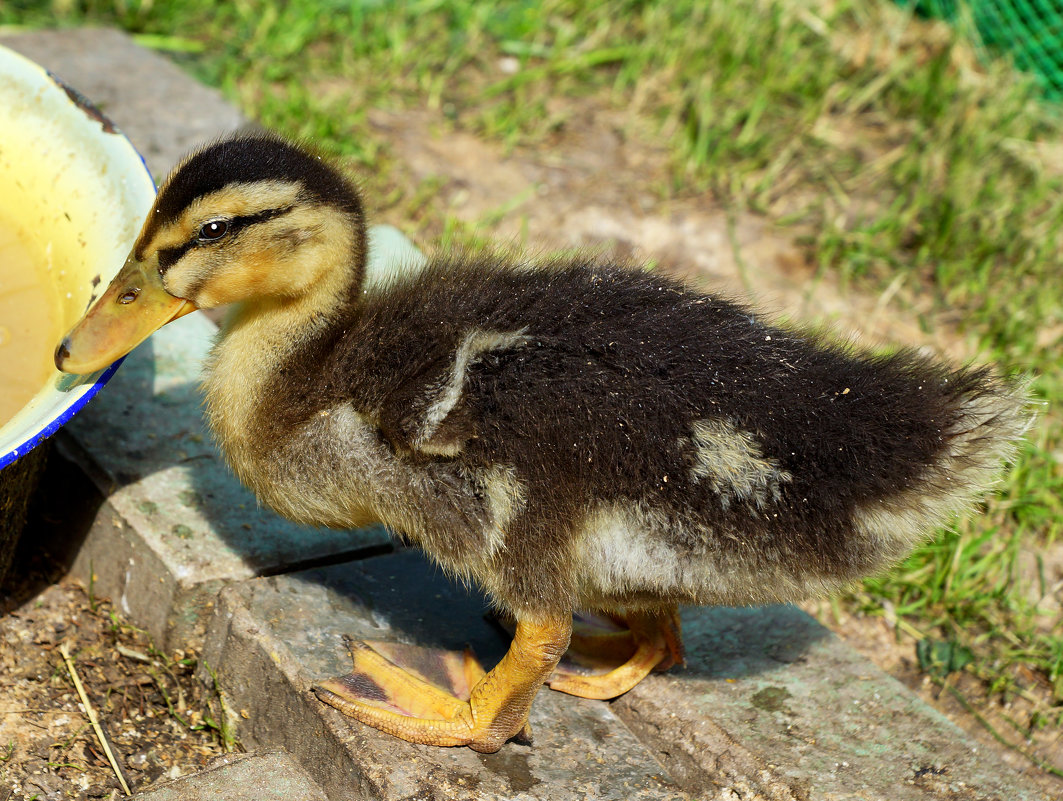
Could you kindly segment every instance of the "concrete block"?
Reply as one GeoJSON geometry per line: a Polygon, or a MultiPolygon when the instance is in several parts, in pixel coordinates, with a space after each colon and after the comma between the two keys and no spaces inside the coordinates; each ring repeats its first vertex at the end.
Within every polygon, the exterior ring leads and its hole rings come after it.
{"type": "Polygon", "coordinates": [[[132,796],[133,801],[327,801],[324,793],[286,751],[229,755],[216,761],[207,769],[155,787],[132,796]]]}
{"type": "Polygon", "coordinates": [[[756,797],[826,801],[830,799],[889,799],[895,801],[958,798],[974,801],[1039,801],[1044,797],[992,754],[977,746],[965,733],[891,677],[886,675],[801,611],[789,606],[755,609],[693,609],[682,612],[688,667],[648,678],[613,705],[613,709],[656,753],[664,766],[684,788],[705,792],[707,797],[739,792],[736,798],[756,797]]]}
{"type": "Polygon", "coordinates": [[[216,674],[242,743],[251,748],[282,747],[294,754],[332,799],[544,799],[687,799],[673,786],[659,764],[603,702],[587,701],[542,689],[532,709],[534,744],[527,746],[510,743],[494,755],[479,754],[466,748],[434,748],[409,744],[366,727],[318,701],[308,689],[313,682],[351,670],[341,635],[459,650],[468,642],[488,668],[503,654],[509,640],[484,619],[485,601],[448,581],[417,552],[403,551],[369,560],[245,582],[223,589],[207,638],[203,659],[216,674]]]}
{"type": "Polygon", "coordinates": [[[216,90],[199,84],[164,57],[139,46],[126,34],[112,29],[82,28],[62,31],[38,31],[0,37],[0,43],[37,62],[85,95],[129,138],[144,158],[153,175],[159,179],[193,146],[245,125],[247,119],[216,90]]]}

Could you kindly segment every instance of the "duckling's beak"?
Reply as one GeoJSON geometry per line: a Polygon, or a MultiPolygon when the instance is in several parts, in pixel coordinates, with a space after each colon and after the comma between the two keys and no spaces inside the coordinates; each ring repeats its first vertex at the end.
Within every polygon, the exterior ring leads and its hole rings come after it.
{"type": "Polygon", "coordinates": [[[125,355],[165,324],[195,310],[196,306],[189,301],[170,295],[164,288],[156,257],[139,262],[131,253],[122,269],[99,298],[57,346],[54,356],[56,367],[61,371],[77,374],[88,374],[104,368],[125,355]]]}

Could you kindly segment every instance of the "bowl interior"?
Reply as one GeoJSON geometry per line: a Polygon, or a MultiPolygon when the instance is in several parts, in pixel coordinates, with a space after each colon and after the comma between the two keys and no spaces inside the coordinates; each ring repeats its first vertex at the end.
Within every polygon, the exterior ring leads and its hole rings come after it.
{"type": "MultiPolygon", "coordinates": [[[[82,98],[36,64],[0,46],[0,224],[13,230],[31,257],[40,279],[52,293],[57,318],[52,328],[62,333],[69,329],[120,268],[151,205],[156,188],[140,156],[112,124],[82,98]]],[[[61,426],[101,388],[117,366],[80,378],[63,374],[51,367],[41,367],[44,378],[36,393],[7,423],[0,422],[0,468],[18,458],[61,426]]]]}

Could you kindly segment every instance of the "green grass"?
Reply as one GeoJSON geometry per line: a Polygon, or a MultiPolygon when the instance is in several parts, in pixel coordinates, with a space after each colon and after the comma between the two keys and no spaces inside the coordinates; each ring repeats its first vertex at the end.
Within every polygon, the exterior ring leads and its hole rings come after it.
{"type": "MultiPolygon", "coordinates": [[[[891,605],[912,627],[970,648],[973,670],[996,693],[1020,692],[1017,667],[1035,669],[1053,689],[1037,714],[1058,727],[1063,710],[1063,633],[1039,618],[1022,583],[1021,555],[1060,539],[1063,480],[1060,418],[1054,409],[1063,396],[1063,283],[1059,276],[1063,253],[1063,112],[1040,101],[1034,83],[1002,62],[976,64],[963,40],[943,24],[917,21],[890,3],[841,0],[820,13],[807,4],[762,0],[745,6],[724,0],[458,2],[439,0],[275,3],[139,0],[16,2],[0,6],[0,24],[41,25],[117,24],[170,53],[198,77],[221,88],[253,117],[290,134],[308,137],[367,177],[367,188],[419,209],[432,191],[411,198],[387,183],[389,144],[366,123],[367,108],[434,108],[447,123],[511,146],[546,143],[583,97],[613,104],[671,146],[673,168],[666,192],[681,195],[710,189],[720,202],[790,224],[821,268],[869,292],[900,280],[903,297],[931,298],[935,311],[928,321],[951,321],[1008,371],[1033,374],[1036,395],[1048,402],[1040,425],[984,514],[942,534],[886,577],[870,580],[848,600],[870,612],[891,605]],[[516,59],[519,70],[509,75],[498,68],[500,58],[516,59]]],[[[476,236],[452,220],[445,220],[443,242],[476,236]]]]}

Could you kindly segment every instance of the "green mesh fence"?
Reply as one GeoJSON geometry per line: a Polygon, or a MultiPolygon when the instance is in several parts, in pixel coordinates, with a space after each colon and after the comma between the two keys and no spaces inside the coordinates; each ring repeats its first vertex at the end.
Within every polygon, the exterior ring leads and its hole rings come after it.
{"type": "Polygon", "coordinates": [[[913,0],[901,0],[904,5],[913,5],[920,13],[954,20],[960,13],[969,13],[982,42],[987,49],[1010,54],[1018,68],[1033,73],[1043,87],[1047,96],[1056,100],[1063,100],[1063,0],[913,0]]]}

